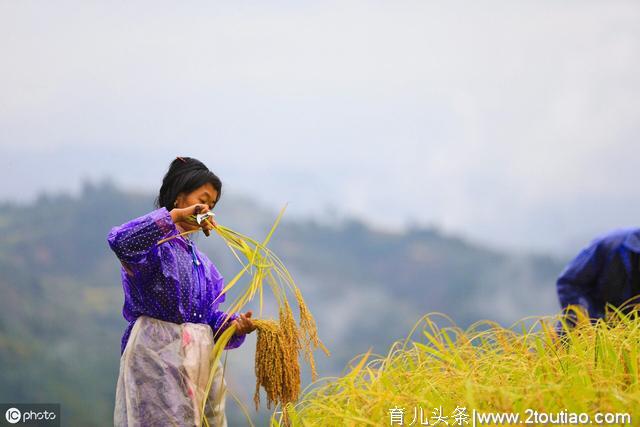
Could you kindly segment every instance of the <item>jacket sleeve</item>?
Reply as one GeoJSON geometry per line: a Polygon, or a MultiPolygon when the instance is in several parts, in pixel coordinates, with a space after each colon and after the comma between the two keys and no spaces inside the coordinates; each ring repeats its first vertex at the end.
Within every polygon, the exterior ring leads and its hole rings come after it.
{"type": "Polygon", "coordinates": [[[136,270],[144,264],[151,261],[149,258],[157,253],[157,242],[162,239],[171,235],[179,233],[171,218],[169,211],[163,207],[134,219],[123,224],[112,228],[109,233],[107,239],[109,245],[127,271],[136,270]]]}
{"type": "Polygon", "coordinates": [[[602,244],[601,240],[593,241],[590,246],[582,250],[567,266],[563,271],[557,280],[557,291],[560,304],[563,309],[570,304],[580,305],[589,310],[593,303],[592,294],[603,265],[602,244]]]}
{"type": "MultiPolygon", "coordinates": [[[[239,317],[237,313],[233,313],[226,322],[224,322],[225,318],[228,314],[223,311],[215,311],[213,316],[213,320],[209,323],[213,330],[215,341],[217,342],[218,337],[231,325],[233,321],[239,317]]],[[[225,347],[225,350],[233,349],[238,347],[242,345],[245,340],[246,336],[245,334],[239,335],[234,333],[229,341],[225,347]]]]}

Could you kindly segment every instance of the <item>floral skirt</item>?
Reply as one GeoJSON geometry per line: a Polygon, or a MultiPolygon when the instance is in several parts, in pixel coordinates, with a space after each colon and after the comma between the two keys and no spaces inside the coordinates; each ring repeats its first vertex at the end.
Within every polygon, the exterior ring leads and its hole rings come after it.
{"type": "MultiPolygon", "coordinates": [[[[114,427],[173,426],[202,427],[201,409],[210,373],[210,362],[209,357],[214,345],[212,329],[207,324],[189,323],[177,324],[146,316],[140,316],[135,322],[124,351],[121,357],[114,413],[114,427]]],[[[205,412],[205,416],[210,426],[226,427],[225,405],[226,383],[222,375],[222,365],[218,361],[205,412]]]]}

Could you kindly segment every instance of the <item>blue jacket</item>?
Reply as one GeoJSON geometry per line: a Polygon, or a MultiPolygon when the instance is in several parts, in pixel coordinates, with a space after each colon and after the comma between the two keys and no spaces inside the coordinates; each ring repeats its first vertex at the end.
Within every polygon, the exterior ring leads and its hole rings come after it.
{"type": "Polygon", "coordinates": [[[640,254],[640,228],[616,230],[593,240],[591,244],[580,252],[567,266],[563,271],[557,281],[557,290],[560,304],[563,309],[570,304],[577,304],[586,308],[591,318],[604,318],[605,304],[610,303],[615,306],[619,306],[630,298],[640,293],[638,281],[640,268],[638,254],[640,254]]]}

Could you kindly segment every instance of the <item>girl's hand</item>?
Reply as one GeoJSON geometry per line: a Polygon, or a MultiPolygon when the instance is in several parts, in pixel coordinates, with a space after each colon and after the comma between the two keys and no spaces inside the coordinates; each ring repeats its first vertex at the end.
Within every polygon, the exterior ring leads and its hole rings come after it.
{"type": "MultiPolygon", "coordinates": [[[[202,228],[206,236],[210,236],[210,231],[214,229],[213,228],[218,226],[218,225],[214,218],[210,216],[202,219],[200,225],[202,228]]],[[[200,212],[200,214],[204,213],[205,212],[200,212]]]]}
{"type": "Polygon", "coordinates": [[[170,212],[172,219],[174,223],[181,222],[189,222],[189,216],[194,215],[205,213],[209,211],[209,206],[206,204],[199,203],[201,204],[196,204],[183,208],[173,208],[170,212]]]}
{"type": "MultiPolygon", "coordinates": [[[[206,217],[201,219],[199,226],[202,227],[204,233],[207,237],[210,235],[210,231],[215,227],[217,227],[217,224],[213,217],[206,217]]],[[[203,206],[207,209],[201,209],[201,205],[196,205],[194,209],[194,215],[198,215],[206,213],[210,210],[207,204],[203,206]]]]}
{"type": "Polygon", "coordinates": [[[236,327],[235,334],[240,335],[247,334],[252,332],[257,328],[250,319],[252,315],[252,311],[250,310],[244,314],[240,314],[238,318],[233,321],[233,323],[236,327]]]}
{"type": "Polygon", "coordinates": [[[195,204],[184,208],[175,208],[170,211],[171,217],[174,223],[188,224],[187,229],[194,229],[200,227],[202,228],[205,235],[209,236],[212,229],[218,225],[213,218],[208,218],[200,224],[198,224],[190,219],[191,216],[206,213],[210,210],[208,204],[195,204]]]}

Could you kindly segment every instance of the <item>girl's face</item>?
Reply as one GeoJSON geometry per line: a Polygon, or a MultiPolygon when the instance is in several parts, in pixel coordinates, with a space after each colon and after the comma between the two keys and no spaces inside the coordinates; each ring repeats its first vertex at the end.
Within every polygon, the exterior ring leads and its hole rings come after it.
{"type": "MultiPolygon", "coordinates": [[[[207,183],[187,194],[181,192],[178,196],[175,203],[175,208],[185,208],[197,204],[204,204],[208,205],[210,210],[212,210],[218,197],[218,193],[211,183],[207,183]]],[[[199,228],[200,226],[189,223],[181,223],[180,225],[186,230],[191,230],[199,228]]]]}

